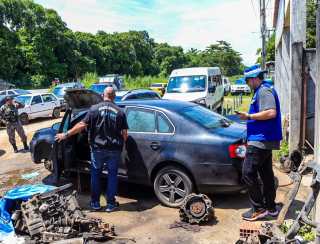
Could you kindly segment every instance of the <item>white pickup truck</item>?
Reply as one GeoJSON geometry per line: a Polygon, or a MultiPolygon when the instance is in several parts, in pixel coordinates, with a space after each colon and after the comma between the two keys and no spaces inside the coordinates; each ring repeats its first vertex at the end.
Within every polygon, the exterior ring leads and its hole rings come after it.
{"type": "Polygon", "coordinates": [[[59,100],[54,94],[48,93],[40,93],[38,94],[30,94],[18,96],[14,98],[16,101],[24,105],[24,107],[23,108],[19,108],[18,111],[20,119],[23,124],[27,124],[31,118],[32,119],[33,119],[41,117],[51,117],[56,118],[60,117],[60,109],[61,105],[59,100]]]}
{"type": "Polygon", "coordinates": [[[249,86],[247,85],[245,80],[243,79],[245,78],[241,78],[237,80],[236,79],[235,84],[232,84],[231,87],[230,91],[232,95],[239,94],[250,94],[251,92],[251,90],[249,86]]]}

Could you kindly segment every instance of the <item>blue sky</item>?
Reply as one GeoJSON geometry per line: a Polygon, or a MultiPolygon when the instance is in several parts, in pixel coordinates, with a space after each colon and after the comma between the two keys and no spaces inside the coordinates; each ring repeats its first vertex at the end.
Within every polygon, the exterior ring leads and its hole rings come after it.
{"type": "MultiPolygon", "coordinates": [[[[218,40],[224,40],[230,42],[234,48],[241,53],[245,64],[250,65],[256,61],[256,51],[260,46],[261,42],[259,32],[258,0],[34,0],[45,7],[55,9],[72,30],[96,33],[97,30],[103,30],[107,32],[119,32],[131,30],[147,30],[150,36],[158,42],[167,42],[172,45],[179,45],[186,49],[192,48],[203,49],[218,40]]],[[[272,8],[273,0],[267,0],[268,5],[267,12],[267,17],[268,27],[271,27],[272,15],[272,8]]]]}

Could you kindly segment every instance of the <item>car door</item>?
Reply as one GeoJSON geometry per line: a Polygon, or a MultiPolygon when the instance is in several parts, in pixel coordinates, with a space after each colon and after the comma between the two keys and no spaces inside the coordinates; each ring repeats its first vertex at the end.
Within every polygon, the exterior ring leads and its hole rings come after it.
{"type": "Polygon", "coordinates": [[[32,98],[30,110],[31,112],[30,117],[34,118],[43,116],[43,113],[45,109],[44,104],[40,95],[37,95],[32,98]]]}
{"type": "Polygon", "coordinates": [[[57,100],[53,95],[49,94],[46,94],[42,95],[42,99],[44,104],[45,111],[44,109],[44,115],[49,116],[51,116],[53,113],[53,111],[56,106],[56,102],[57,100]]]}
{"type": "MultiPolygon", "coordinates": [[[[126,107],[126,113],[129,130],[129,136],[124,153],[125,157],[122,161],[122,166],[121,164],[122,171],[126,171],[129,180],[140,183],[144,183],[148,182],[148,171],[153,163],[160,161],[161,153],[166,148],[166,141],[165,137],[168,135],[172,137],[172,133],[160,133],[158,126],[158,112],[156,110],[137,107],[126,107]]],[[[171,126],[169,124],[170,130],[172,130],[171,126]]]]}

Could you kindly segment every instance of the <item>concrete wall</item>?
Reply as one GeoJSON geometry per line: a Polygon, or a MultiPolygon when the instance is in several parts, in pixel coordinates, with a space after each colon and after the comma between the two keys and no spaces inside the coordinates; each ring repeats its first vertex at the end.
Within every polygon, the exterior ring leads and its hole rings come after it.
{"type": "Polygon", "coordinates": [[[282,117],[289,113],[289,109],[290,99],[289,95],[290,87],[290,69],[291,71],[290,64],[290,34],[287,28],[283,33],[278,48],[276,49],[275,66],[275,87],[277,91],[279,96],[282,115],[282,117]]]}

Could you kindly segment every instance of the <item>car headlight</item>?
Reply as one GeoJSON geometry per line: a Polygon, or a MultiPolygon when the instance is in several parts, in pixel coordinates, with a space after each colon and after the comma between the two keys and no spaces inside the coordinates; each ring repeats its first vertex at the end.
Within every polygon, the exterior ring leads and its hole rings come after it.
{"type": "Polygon", "coordinates": [[[206,101],[205,98],[203,98],[201,99],[195,100],[194,102],[202,105],[206,105],[206,101]]]}

